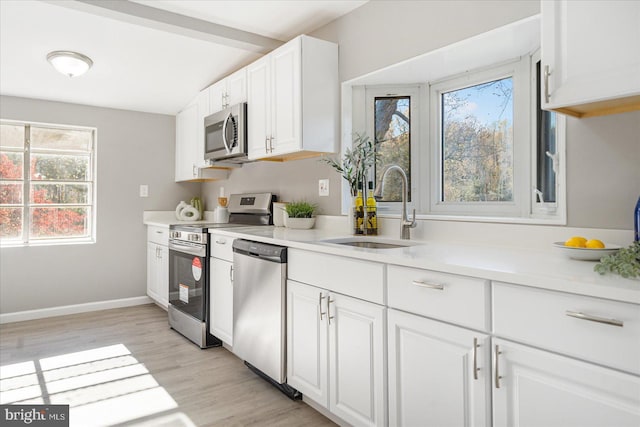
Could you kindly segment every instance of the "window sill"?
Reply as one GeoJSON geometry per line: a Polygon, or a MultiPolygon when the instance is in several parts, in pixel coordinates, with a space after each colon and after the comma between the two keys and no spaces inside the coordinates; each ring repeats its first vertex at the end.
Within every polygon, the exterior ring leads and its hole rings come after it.
{"type": "Polygon", "coordinates": [[[96,243],[95,239],[91,238],[81,239],[65,240],[55,239],[43,241],[19,242],[14,241],[12,242],[8,241],[0,240],[0,248],[4,249],[5,248],[30,247],[56,246],[79,245],[92,244],[96,243]]]}
{"type": "MultiPolygon", "coordinates": [[[[416,219],[419,220],[451,221],[466,222],[491,223],[519,224],[546,225],[567,225],[566,218],[562,217],[552,218],[528,217],[529,218],[511,217],[474,216],[456,215],[428,214],[422,214],[416,213],[416,219]]],[[[378,217],[398,219],[400,218],[400,213],[378,213],[378,217]]]]}

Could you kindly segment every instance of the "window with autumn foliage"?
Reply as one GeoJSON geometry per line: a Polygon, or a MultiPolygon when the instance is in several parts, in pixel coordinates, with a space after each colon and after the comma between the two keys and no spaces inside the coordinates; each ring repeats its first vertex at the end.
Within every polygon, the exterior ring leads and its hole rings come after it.
{"type": "Polygon", "coordinates": [[[3,245],[20,245],[36,243],[58,243],[89,242],[93,240],[94,232],[95,196],[95,129],[2,121],[0,125],[0,239],[3,245]]]}
{"type": "MultiPolygon", "coordinates": [[[[565,133],[564,119],[540,108],[539,53],[532,53],[497,64],[423,83],[352,86],[353,112],[352,128],[362,129],[377,142],[377,160],[369,179],[377,180],[385,166],[395,164],[403,169],[408,179],[408,209],[414,209],[424,219],[445,219],[495,222],[566,223],[565,195],[567,187],[563,186],[565,133]]],[[[379,204],[379,213],[396,215],[400,212],[402,195],[400,175],[395,173],[387,176],[382,200],[379,204]]]]}

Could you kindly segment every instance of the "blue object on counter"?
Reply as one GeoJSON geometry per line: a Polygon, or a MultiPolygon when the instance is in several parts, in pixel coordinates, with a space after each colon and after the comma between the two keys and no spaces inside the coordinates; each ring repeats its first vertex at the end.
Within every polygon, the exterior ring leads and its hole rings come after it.
{"type": "Polygon", "coordinates": [[[635,209],[634,221],[635,229],[634,227],[635,232],[634,237],[635,241],[639,241],[640,239],[640,228],[639,230],[640,224],[640,198],[639,196],[635,209]]]}

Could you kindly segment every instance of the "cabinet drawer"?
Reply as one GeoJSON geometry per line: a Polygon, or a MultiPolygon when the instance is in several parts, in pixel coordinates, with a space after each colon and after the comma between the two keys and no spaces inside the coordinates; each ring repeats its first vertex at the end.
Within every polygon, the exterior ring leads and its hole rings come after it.
{"type": "Polygon", "coordinates": [[[640,374],[640,306],[635,304],[611,301],[602,299],[500,283],[493,283],[494,331],[496,335],[530,344],[633,373],[640,374]]]}
{"type": "Polygon", "coordinates": [[[234,238],[222,235],[210,233],[210,238],[211,256],[217,258],[231,262],[233,262],[233,251],[232,247],[234,238]]]}
{"type": "Polygon", "coordinates": [[[166,246],[168,246],[169,234],[169,227],[151,226],[147,226],[147,238],[148,242],[152,242],[166,246]]]}
{"type": "Polygon", "coordinates": [[[481,330],[489,330],[489,282],[482,279],[466,277],[420,269],[388,265],[388,305],[391,307],[429,317],[443,320],[481,330]]]}
{"type": "Polygon", "coordinates": [[[384,304],[384,264],[341,257],[327,254],[294,249],[288,249],[288,278],[294,280],[379,304],[384,304]]]}

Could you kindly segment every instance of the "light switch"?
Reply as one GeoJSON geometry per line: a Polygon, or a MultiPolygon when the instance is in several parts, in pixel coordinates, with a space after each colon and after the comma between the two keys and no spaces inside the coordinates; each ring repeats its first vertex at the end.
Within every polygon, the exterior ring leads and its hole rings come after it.
{"type": "Polygon", "coordinates": [[[140,197],[148,197],[149,186],[147,185],[140,185],[139,189],[139,193],[140,197]]]}
{"type": "Polygon", "coordinates": [[[329,196],[329,179],[320,179],[319,182],[319,196],[329,196]]]}

